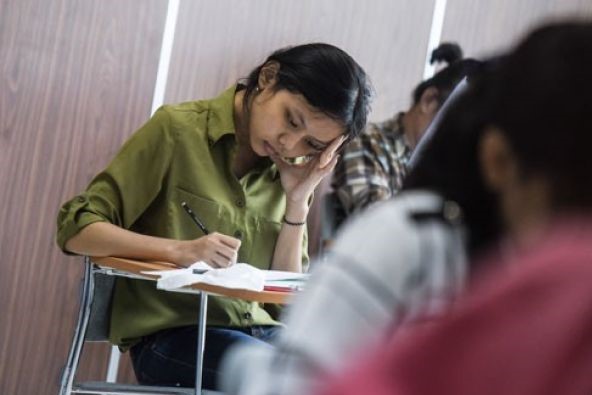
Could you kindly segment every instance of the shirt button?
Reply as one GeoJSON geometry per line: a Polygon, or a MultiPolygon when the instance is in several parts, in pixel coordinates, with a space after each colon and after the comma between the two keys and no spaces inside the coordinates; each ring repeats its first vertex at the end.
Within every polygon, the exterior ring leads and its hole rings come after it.
{"type": "Polygon", "coordinates": [[[242,239],[242,232],[240,230],[236,230],[234,233],[234,237],[238,239],[242,239]]]}
{"type": "Polygon", "coordinates": [[[245,319],[250,320],[252,318],[252,314],[249,312],[245,312],[247,313],[243,313],[245,314],[243,315],[245,319]]]}
{"type": "Polygon", "coordinates": [[[242,199],[238,199],[236,202],[236,204],[237,206],[242,208],[243,206],[244,208],[244,201],[242,199]]]}

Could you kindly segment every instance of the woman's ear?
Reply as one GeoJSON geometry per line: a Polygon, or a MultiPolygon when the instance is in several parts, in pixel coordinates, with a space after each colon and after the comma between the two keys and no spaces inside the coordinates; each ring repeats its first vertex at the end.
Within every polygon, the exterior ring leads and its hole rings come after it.
{"type": "Polygon", "coordinates": [[[481,168],[481,172],[486,185],[495,192],[500,192],[504,190],[507,185],[516,179],[518,171],[516,162],[509,144],[501,130],[492,126],[488,126],[484,132],[479,145],[479,160],[481,168]]]}
{"type": "Polygon", "coordinates": [[[440,100],[439,102],[440,95],[439,91],[435,86],[431,86],[426,88],[422,94],[419,101],[420,109],[423,115],[427,115],[431,120],[438,110],[440,106],[440,100]]]}
{"type": "Polygon", "coordinates": [[[277,75],[279,71],[280,67],[279,63],[275,61],[270,61],[263,65],[259,73],[258,80],[258,86],[259,90],[263,90],[270,87],[274,85],[277,80],[277,75]]]}

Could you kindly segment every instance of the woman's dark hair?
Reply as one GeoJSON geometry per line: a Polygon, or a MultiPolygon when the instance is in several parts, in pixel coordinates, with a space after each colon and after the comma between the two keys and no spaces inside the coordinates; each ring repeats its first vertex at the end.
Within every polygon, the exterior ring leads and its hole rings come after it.
{"type": "Polygon", "coordinates": [[[441,105],[448,97],[454,88],[465,76],[469,76],[474,73],[478,72],[481,62],[471,58],[463,59],[463,55],[462,50],[458,44],[454,43],[443,43],[431,52],[430,63],[443,62],[449,64],[439,71],[433,76],[417,85],[412,94],[413,105],[417,104],[420,100],[425,90],[431,87],[435,87],[439,93],[439,101],[441,105]]]}
{"type": "Polygon", "coordinates": [[[592,208],[592,185],[590,173],[592,169],[592,128],[590,120],[592,116],[592,23],[573,22],[547,25],[534,31],[505,59],[493,83],[495,100],[491,108],[490,122],[504,133],[516,157],[524,177],[541,176],[548,182],[554,209],[592,208]]]}
{"type": "Polygon", "coordinates": [[[439,62],[446,62],[447,64],[451,64],[462,59],[463,57],[463,52],[460,46],[456,43],[450,42],[451,43],[445,42],[447,43],[441,43],[437,48],[432,51],[430,59],[430,65],[439,62]]]}
{"type": "Polygon", "coordinates": [[[346,52],[332,45],[321,43],[313,43],[291,47],[284,48],[274,52],[260,65],[253,70],[246,79],[245,86],[245,103],[249,103],[257,85],[260,71],[268,62],[277,62],[279,66],[276,83],[274,87],[276,91],[284,89],[296,94],[301,94],[312,107],[341,123],[345,128],[346,135],[350,138],[357,136],[365,127],[369,111],[372,92],[371,84],[364,70],[346,52]]]}

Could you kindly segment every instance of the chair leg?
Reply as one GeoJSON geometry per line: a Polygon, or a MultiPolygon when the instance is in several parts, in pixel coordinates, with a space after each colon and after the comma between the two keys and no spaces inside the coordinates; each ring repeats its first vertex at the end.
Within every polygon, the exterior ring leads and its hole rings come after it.
{"type": "Polygon", "coordinates": [[[117,380],[118,373],[121,354],[117,346],[111,346],[111,351],[107,370],[106,381],[110,383],[115,383],[117,380]]]}
{"type": "Polygon", "coordinates": [[[198,322],[198,337],[196,359],[196,370],[195,393],[197,395],[202,395],[202,384],[203,362],[205,342],[206,330],[207,306],[208,298],[208,294],[205,292],[201,292],[200,302],[200,306],[198,322]]]}
{"type": "Polygon", "coordinates": [[[85,267],[82,291],[77,326],[76,326],[72,344],[69,353],[68,358],[61,377],[60,388],[59,395],[70,395],[72,390],[73,381],[77,371],[78,365],[84,342],[87,327],[90,315],[93,295],[94,291],[94,280],[92,270],[92,263],[89,257],[84,257],[85,267]]]}

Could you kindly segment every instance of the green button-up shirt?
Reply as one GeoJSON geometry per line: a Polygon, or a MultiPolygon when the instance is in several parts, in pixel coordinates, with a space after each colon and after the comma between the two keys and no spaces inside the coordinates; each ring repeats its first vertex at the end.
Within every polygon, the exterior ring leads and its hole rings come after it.
{"type": "MultiPolygon", "coordinates": [[[[66,203],[59,212],[57,242],[65,252],[65,243],[85,226],[98,221],[106,221],[138,233],[181,240],[197,238],[204,235],[182,209],[181,202],[186,201],[209,230],[233,236],[243,240],[238,255],[239,262],[247,262],[261,269],[269,269],[285,208],[285,197],[275,165],[267,159],[240,179],[233,174],[231,166],[237,147],[233,117],[233,103],[236,85],[214,99],[161,107],[149,121],[130,138],[107,168],[93,179],[85,192],[66,203]]],[[[196,324],[199,296],[160,291],[156,289],[155,282],[118,278],[113,296],[110,337],[114,344],[129,346],[141,337],[163,329],[196,324]]],[[[273,307],[235,299],[210,296],[208,308],[208,325],[242,327],[254,325],[274,325],[279,324],[272,316],[273,307]]],[[[308,264],[306,234],[303,241],[303,264],[308,264]]]]}

